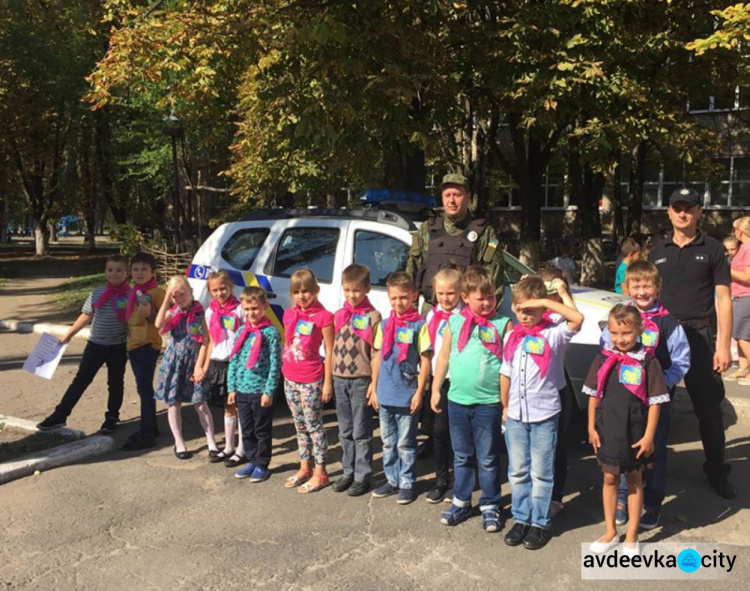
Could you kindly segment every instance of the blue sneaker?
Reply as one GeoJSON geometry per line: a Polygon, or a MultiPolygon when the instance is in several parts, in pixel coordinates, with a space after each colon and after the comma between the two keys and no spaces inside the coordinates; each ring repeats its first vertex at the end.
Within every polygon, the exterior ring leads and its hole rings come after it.
{"type": "Polygon", "coordinates": [[[235,473],[235,477],[239,479],[249,478],[254,474],[252,473],[256,470],[256,466],[252,463],[248,463],[247,465],[235,473]]]}
{"type": "Polygon", "coordinates": [[[372,492],[372,496],[376,498],[382,498],[390,496],[399,492],[399,488],[392,485],[386,481],[385,483],[376,489],[372,492]]]}
{"type": "Polygon", "coordinates": [[[250,477],[250,483],[257,483],[262,482],[267,479],[269,475],[269,471],[267,467],[263,466],[256,466],[253,471],[250,477]]]}
{"type": "Polygon", "coordinates": [[[651,530],[657,527],[660,519],[661,512],[661,508],[645,508],[642,513],[639,524],[639,528],[646,530],[651,530]]]}
{"type": "Polygon", "coordinates": [[[499,511],[496,509],[489,509],[482,512],[482,526],[485,531],[489,533],[494,533],[502,529],[502,523],[499,511]]]}
{"type": "Polygon", "coordinates": [[[627,507],[619,504],[618,503],[616,511],[616,525],[623,525],[627,523],[628,519],[628,514],[627,507]]]}
{"type": "Polygon", "coordinates": [[[405,505],[409,504],[415,500],[417,496],[413,488],[405,489],[401,488],[398,493],[397,503],[401,505],[405,505]]]}
{"type": "Polygon", "coordinates": [[[443,525],[454,526],[464,521],[472,514],[473,510],[472,506],[468,505],[464,507],[460,507],[454,504],[451,504],[450,508],[444,511],[441,516],[440,520],[443,525]]]}

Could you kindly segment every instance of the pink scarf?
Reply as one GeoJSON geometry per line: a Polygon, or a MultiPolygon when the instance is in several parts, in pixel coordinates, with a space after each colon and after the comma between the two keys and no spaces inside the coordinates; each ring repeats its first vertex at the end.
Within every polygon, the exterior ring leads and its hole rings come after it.
{"type": "Polygon", "coordinates": [[[452,311],[446,311],[442,309],[433,308],[433,314],[428,325],[428,331],[431,344],[435,346],[437,332],[442,321],[446,321],[447,322],[452,314],[452,311]]]}
{"type": "Polygon", "coordinates": [[[126,311],[126,319],[129,320],[135,310],[137,304],[137,300],[145,293],[159,286],[155,278],[152,279],[143,284],[135,284],[129,294],[126,311]]]}
{"type": "Polygon", "coordinates": [[[93,305],[93,310],[95,311],[102,306],[111,298],[112,300],[112,307],[118,319],[122,322],[127,322],[127,318],[126,314],[127,304],[126,300],[130,295],[130,288],[128,284],[124,283],[118,287],[112,286],[108,281],[104,290],[93,305]]]}
{"type": "Polygon", "coordinates": [[[669,313],[660,302],[655,310],[645,311],[639,311],[643,321],[644,331],[641,337],[641,341],[648,353],[653,353],[658,346],[660,334],[658,327],[652,318],[667,316],[669,313]]]}
{"type": "Polygon", "coordinates": [[[623,377],[626,379],[618,378],[624,386],[645,404],[647,399],[646,379],[646,375],[640,362],[628,355],[621,353],[603,349],[601,353],[607,357],[606,361],[602,364],[597,373],[597,390],[596,397],[598,401],[601,398],[604,386],[609,375],[614,367],[619,363],[626,368],[632,368],[631,370],[625,369],[623,377]],[[635,382],[637,378],[641,383],[635,382]]]}
{"type": "Polygon", "coordinates": [[[474,325],[479,326],[480,336],[480,341],[487,350],[498,358],[502,359],[502,344],[501,337],[496,327],[485,317],[476,315],[467,307],[460,313],[465,320],[461,328],[458,339],[457,347],[459,352],[463,351],[470,338],[474,325]],[[483,338],[482,333],[489,336],[483,338]],[[487,331],[490,331],[488,335],[487,331]]]}
{"type": "Polygon", "coordinates": [[[389,356],[395,345],[398,349],[397,364],[406,360],[410,343],[406,342],[398,342],[396,336],[398,329],[409,329],[408,323],[419,321],[422,317],[413,307],[402,315],[398,316],[393,310],[385,324],[383,334],[382,348],[383,360],[389,356]]]}
{"type": "Polygon", "coordinates": [[[188,310],[184,310],[177,305],[170,309],[170,316],[160,334],[165,334],[170,332],[181,322],[183,318],[187,319],[186,329],[189,334],[191,339],[199,343],[203,343],[204,339],[202,331],[202,321],[198,321],[198,315],[204,313],[204,309],[199,301],[194,300],[188,310]]]}
{"type": "MultiPolygon", "coordinates": [[[[285,339],[287,344],[291,344],[293,340],[299,321],[313,322],[315,316],[318,312],[326,310],[317,300],[306,309],[303,309],[296,305],[286,310],[284,317],[285,339]]],[[[299,332],[300,344],[303,348],[311,337],[311,334],[304,334],[299,332]]]]}
{"type": "Polygon", "coordinates": [[[357,306],[352,306],[349,302],[345,302],[344,307],[335,313],[334,318],[335,332],[338,333],[344,325],[345,326],[353,316],[366,317],[366,326],[360,325],[360,320],[356,319],[352,326],[354,333],[365,341],[371,346],[373,342],[373,337],[371,323],[367,314],[375,310],[366,296],[363,301],[357,306]]]}
{"type": "Polygon", "coordinates": [[[251,335],[251,348],[245,366],[248,369],[252,369],[256,364],[262,345],[262,329],[273,325],[265,315],[257,325],[253,325],[246,321],[243,326],[236,339],[232,348],[231,357],[234,357],[241,349],[247,337],[251,335]]]}
{"type": "Polygon", "coordinates": [[[532,358],[538,367],[542,378],[546,377],[548,371],[550,360],[550,349],[549,344],[540,332],[544,329],[555,325],[552,321],[543,317],[540,322],[529,328],[525,328],[520,324],[516,324],[512,330],[504,351],[504,359],[510,362],[518,347],[528,337],[543,339],[543,352],[540,354],[532,354],[532,358]]]}
{"type": "Polygon", "coordinates": [[[223,305],[217,300],[211,300],[209,307],[212,312],[211,320],[208,327],[210,336],[214,343],[220,343],[223,339],[225,330],[235,332],[240,326],[240,320],[234,313],[240,303],[232,293],[223,305]],[[224,326],[224,317],[228,317],[232,326],[224,326]]]}

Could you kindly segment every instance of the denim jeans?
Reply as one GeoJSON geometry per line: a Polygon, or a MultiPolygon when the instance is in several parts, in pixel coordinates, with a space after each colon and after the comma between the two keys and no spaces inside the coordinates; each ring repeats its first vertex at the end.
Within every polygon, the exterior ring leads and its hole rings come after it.
{"type": "Polygon", "coordinates": [[[343,475],[347,477],[353,476],[357,481],[363,481],[370,476],[372,469],[372,447],[371,442],[373,429],[371,411],[367,404],[367,390],[371,383],[371,378],[346,378],[334,376],[333,381],[336,403],[336,410],[338,419],[339,437],[342,450],[342,465],[343,475]]]}
{"type": "MultiPolygon", "coordinates": [[[[654,438],[654,446],[653,467],[646,469],[644,476],[644,507],[660,513],[662,503],[666,495],[667,461],[667,447],[671,417],[671,402],[660,405],[660,414],[654,438]]],[[[620,478],[618,489],[618,503],[627,507],[628,486],[624,474],[620,478]]]]}
{"type": "Polygon", "coordinates": [[[241,425],[243,442],[246,456],[250,463],[267,468],[270,462],[272,451],[272,431],[273,405],[266,407],[261,406],[261,393],[249,393],[235,392],[239,420],[241,425]]]}
{"type": "Polygon", "coordinates": [[[128,352],[130,363],[135,379],[140,402],[141,415],[139,431],[144,438],[153,439],[156,432],[156,402],[154,398],[154,390],[153,383],[159,351],[150,345],[144,345],[128,352]]]}
{"type": "Polygon", "coordinates": [[[478,468],[479,483],[481,490],[479,505],[481,510],[499,509],[501,496],[500,481],[500,446],[502,410],[499,403],[493,404],[462,405],[448,400],[448,406],[450,434],[454,455],[454,493],[453,504],[462,507],[470,505],[475,482],[475,472],[478,468]]]}
{"type": "Polygon", "coordinates": [[[85,347],[77,373],[55,410],[56,414],[67,418],[97,374],[102,365],[107,364],[108,397],[106,418],[119,419],[119,412],[123,402],[124,384],[124,377],[127,361],[126,343],[114,345],[102,345],[89,341],[85,347]]]}
{"type": "Polygon", "coordinates": [[[388,482],[393,486],[405,489],[411,489],[416,481],[417,429],[418,416],[411,415],[409,407],[381,406],[379,410],[380,427],[383,444],[383,469],[388,482]]]}
{"type": "Polygon", "coordinates": [[[507,418],[505,435],[509,457],[509,465],[508,476],[511,488],[512,512],[515,523],[530,524],[546,529],[550,528],[550,507],[553,486],[555,454],[559,413],[548,419],[533,423],[525,423],[507,418]]]}

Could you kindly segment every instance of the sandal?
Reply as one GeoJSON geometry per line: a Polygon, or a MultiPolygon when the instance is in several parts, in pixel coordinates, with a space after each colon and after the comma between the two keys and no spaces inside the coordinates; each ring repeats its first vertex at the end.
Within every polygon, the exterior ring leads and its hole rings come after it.
{"type": "Polygon", "coordinates": [[[744,378],[748,378],[748,374],[750,374],[750,370],[743,371],[738,369],[738,370],[724,377],[723,379],[728,381],[732,381],[739,380],[744,378]]]}
{"type": "Polygon", "coordinates": [[[224,463],[225,467],[229,468],[233,468],[238,466],[246,462],[247,458],[234,453],[232,456],[227,459],[225,459],[224,463]]]}
{"type": "Polygon", "coordinates": [[[218,463],[223,462],[231,458],[235,451],[230,452],[226,452],[222,450],[217,453],[212,455],[209,452],[209,463],[218,463]]]}
{"type": "Polygon", "coordinates": [[[287,478],[285,482],[285,488],[291,489],[299,486],[308,481],[312,476],[312,471],[303,471],[301,470],[296,474],[287,478]],[[301,472],[302,476],[298,478],[297,474],[300,474],[301,472]]]}
{"type": "Polygon", "coordinates": [[[330,484],[330,480],[327,474],[318,475],[319,481],[318,485],[313,485],[309,482],[307,482],[298,488],[298,492],[304,494],[316,492],[324,488],[330,484]]]}

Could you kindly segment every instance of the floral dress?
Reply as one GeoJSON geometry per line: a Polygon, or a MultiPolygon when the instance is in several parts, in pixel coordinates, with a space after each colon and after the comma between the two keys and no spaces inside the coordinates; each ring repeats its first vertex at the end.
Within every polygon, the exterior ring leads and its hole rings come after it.
{"type": "MultiPolygon", "coordinates": [[[[203,388],[201,383],[195,383],[190,380],[193,373],[198,354],[201,344],[192,339],[187,329],[187,319],[183,318],[181,322],[171,331],[169,340],[160,365],[155,394],[155,399],[170,405],[177,403],[201,403],[206,401],[207,395],[203,388]]],[[[200,323],[204,317],[201,312],[197,318],[200,323]]]]}

